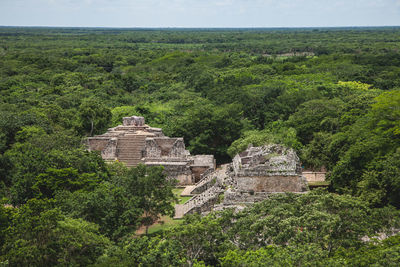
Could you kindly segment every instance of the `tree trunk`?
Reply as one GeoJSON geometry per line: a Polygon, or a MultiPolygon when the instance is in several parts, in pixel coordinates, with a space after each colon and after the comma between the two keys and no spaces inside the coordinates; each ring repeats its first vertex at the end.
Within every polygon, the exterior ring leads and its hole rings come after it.
{"type": "Polygon", "coordinates": [[[93,118],[91,121],[91,125],[90,136],[92,136],[93,132],[94,125],[93,118]]]}

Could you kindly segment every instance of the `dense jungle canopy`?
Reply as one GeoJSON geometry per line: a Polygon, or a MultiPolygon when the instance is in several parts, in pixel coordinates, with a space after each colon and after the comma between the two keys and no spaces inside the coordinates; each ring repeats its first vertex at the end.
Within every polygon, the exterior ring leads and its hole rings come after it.
{"type": "Polygon", "coordinates": [[[399,230],[400,186],[400,27],[261,29],[143,29],[73,28],[32,28],[0,27],[0,198],[0,265],[21,266],[86,265],[155,266],[173,265],[254,266],[264,265],[363,266],[398,266],[400,262],[400,238],[398,234],[382,241],[368,242],[361,239],[399,230]],[[85,151],[84,139],[121,123],[122,116],[143,115],[148,125],[163,128],[165,135],[184,138],[187,148],[194,154],[214,154],[220,165],[251,144],[280,143],[295,149],[305,168],[314,170],[327,169],[330,183],[329,192],[318,190],[303,196],[289,194],[275,197],[239,213],[225,212],[204,217],[188,216],[180,225],[151,235],[135,236],[135,230],[147,222],[146,212],[172,215],[173,208],[172,182],[166,181],[161,169],[140,167],[127,170],[122,164],[105,164],[98,153],[85,151]]]}

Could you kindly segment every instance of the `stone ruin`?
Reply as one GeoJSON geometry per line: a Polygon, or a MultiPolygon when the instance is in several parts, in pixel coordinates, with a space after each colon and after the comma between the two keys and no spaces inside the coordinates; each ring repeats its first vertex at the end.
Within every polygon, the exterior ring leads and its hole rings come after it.
{"type": "Polygon", "coordinates": [[[245,151],[235,156],[232,163],[232,170],[233,176],[230,183],[231,187],[224,193],[224,204],[229,205],[239,203],[251,203],[263,200],[272,193],[296,192],[297,193],[308,191],[308,187],[306,179],[302,174],[302,170],[299,159],[294,150],[275,144],[259,147],[250,147],[245,151]]]}
{"type": "Polygon", "coordinates": [[[144,164],[150,166],[163,166],[168,177],[177,179],[180,185],[190,185],[183,190],[192,197],[189,201],[181,205],[176,205],[175,217],[179,218],[188,213],[204,213],[213,210],[219,210],[230,207],[239,208],[252,203],[264,200],[272,194],[288,192],[303,193],[309,191],[307,181],[303,175],[299,159],[294,150],[275,144],[266,145],[261,147],[248,146],[247,150],[235,156],[232,163],[223,165],[218,169],[215,168],[215,160],[213,155],[198,155],[192,156],[185,148],[183,138],[174,138],[166,137],[160,128],[154,128],[146,125],[143,117],[132,116],[123,118],[123,124],[110,129],[102,135],[88,138],[88,150],[98,150],[106,161],[122,161],[129,167],[144,164]]]}
{"type": "Polygon", "coordinates": [[[134,116],[123,118],[123,124],[110,129],[104,134],[88,138],[88,149],[91,151],[100,151],[102,158],[107,161],[119,161],[125,163],[128,167],[132,167],[142,164],[150,166],[163,166],[168,177],[179,180],[179,185],[184,185],[193,184],[200,180],[200,176],[207,171],[209,172],[215,169],[215,160],[213,155],[199,155],[191,156],[189,151],[185,149],[183,138],[174,138],[166,137],[160,128],[154,128],[146,125],[143,117],[134,116]]]}
{"type": "Polygon", "coordinates": [[[230,207],[240,208],[246,205],[267,199],[272,194],[289,192],[298,193],[303,193],[309,191],[307,181],[302,174],[302,170],[299,159],[294,150],[275,144],[258,147],[249,146],[247,150],[235,156],[232,163],[223,165],[217,170],[204,173],[202,178],[191,190],[192,197],[189,201],[182,205],[178,205],[176,209],[176,218],[179,218],[186,214],[195,212],[200,213],[208,212],[211,210],[219,210],[230,207]]]}

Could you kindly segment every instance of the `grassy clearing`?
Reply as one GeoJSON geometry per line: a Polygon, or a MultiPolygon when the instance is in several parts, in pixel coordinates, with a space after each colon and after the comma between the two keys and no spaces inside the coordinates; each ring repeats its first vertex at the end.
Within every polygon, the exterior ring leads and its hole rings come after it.
{"type": "Polygon", "coordinates": [[[182,197],[179,195],[183,192],[184,188],[176,188],[172,190],[174,194],[177,198],[178,200],[178,204],[184,204],[192,197],[182,197]]]}
{"type": "Polygon", "coordinates": [[[319,182],[310,182],[308,183],[309,187],[318,187],[329,186],[330,184],[330,182],[328,181],[321,181],[319,182]]]}
{"type": "Polygon", "coordinates": [[[178,200],[179,201],[178,204],[184,204],[190,199],[192,198],[190,197],[179,197],[178,200]]]}
{"type": "MultiPolygon", "coordinates": [[[[182,220],[177,220],[172,218],[168,216],[162,216],[158,222],[149,227],[149,231],[148,229],[149,234],[157,232],[163,230],[165,230],[176,225],[182,224],[182,220]]],[[[191,197],[182,197],[179,195],[183,192],[184,188],[175,188],[172,190],[178,201],[177,205],[178,204],[183,204],[187,202],[191,197]]]]}
{"type": "Polygon", "coordinates": [[[176,188],[172,189],[173,194],[177,197],[179,197],[182,192],[183,192],[184,188],[176,188]]]}
{"type": "Polygon", "coordinates": [[[168,216],[162,216],[159,222],[156,223],[149,227],[149,231],[148,232],[149,234],[157,232],[163,230],[165,230],[176,225],[177,225],[181,224],[183,220],[176,220],[168,216]]]}

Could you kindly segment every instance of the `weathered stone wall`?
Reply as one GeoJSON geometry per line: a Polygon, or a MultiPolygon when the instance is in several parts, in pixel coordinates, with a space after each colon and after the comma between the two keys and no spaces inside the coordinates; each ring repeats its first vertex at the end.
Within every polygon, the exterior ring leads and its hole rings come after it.
{"type": "Polygon", "coordinates": [[[249,204],[262,201],[268,198],[271,194],[270,192],[239,192],[228,189],[226,192],[225,190],[223,204],[226,205],[249,204]]]}
{"type": "Polygon", "coordinates": [[[189,212],[187,213],[191,214],[195,213],[195,212],[200,214],[202,213],[211,211],[213,209],[214,205],[218,203],[219,199],[219,194],[218,194],[211,198],[210,198],[203,202],[203,204],[197,206],[189,212]]]}
{"type": "Polygon", "coordinates": [[[280,175],[295,175],[301,173],[301,168],[299,160],[294,150],[292,149],[286,148],[280,145],[273,144],[260,147],[250,147],[245,151],[235,156],[233,160],[233,167],[236,176],[247,176],[280,175]]]}
{"type": "Polygon", "coordinates": [[[102,151],[107,145],[110,139],[111,138],[95,137],[91,137],[93,138],[89,138],[88,141],[89,150],[94,151],[102,151]]]}
{"type": "Polygon", "coordinates": [[[326,173],[327,172],[305,172],[305,171],[302,173],[305,177],[307,181],[308,182],[321,182],[325,181],[326,173]]]}
{"type": "Polygon", "coordinates": [[[256,176],[236,177],[237,185],[236,190],[242,192],[302,192],[307,191],[307,186],[305,182],[304,177],[296,175],[294,176],[256,176]]]}
{"type": "Polygon", "coordinates": [[[183,163],[175,162],[150,162],[146,161],[145,164],[148,166],[163,166],[165,172],[168,176],[168,178],[173,179],[177,179],[179,185],[188,185],[193,184],[193,180],[192,173],[190,169],[190,165],[184,162],[183,163]]]}
{"type": "MultiPolygon", "coordinates": [[[[223,205],[228,207],[231,206],[239,205],[244,204],[252,204],[254,203],[263,201],[267,199],[272,195],[274,194],[283,193],[281,192],[237,192],[230,189],[229,188],[226,192],[225,190],[224,196],[223,205]]],[[[307,193],[305,192],[296,192],[299,193],[307,193]]]]}
{"type": "Polygon", "coordinates": [[[171,138],[165,137],[167,138],[154,138],[155,143],[156,143],[159,148],[161,152],[161,156],[169,156],[170,153],[175,142],[176,142],[176,138],[171,138]]]}
{"type": "Polygon", "coordinates": [[[216,167],[216,162],[213,155],[195,155],[189,157],[192,161],[193,159],[193,165],[196,166],[207,166],[208,168],[215,169],[216,167]]]}
{"type": "Polygon", "coordinates": [[[156,137],[152,138],[146,138],[146,149],[145,158],[164,158],[166,157],[171,158],[186,158],[189,153],[185,148],[184,141],[183,143],[183,138],[156,137]]]}
{"type": "Polygon", "coordinates": [[[170,149],[166,151],[168,157],[179,157],[186,158],[189,154],[190,153],[186,150],[185,149],[185,145],[183,139],[184,138],[175,138],[174,137],[175,141],[170,149]]]}
{"type": "Polygon", "coordinates": [[[224,205],[236,205],[254,203],[268,198],[271,194],[288,192],[299,193],[303,193],[309,190],[306,178],[301,173],[301,168],[299,160],[294,150],[274,144],[258,147],[249,146],[247,150],[235,156],[232,163],[232,168],[227,167],[227,176],[224,181],[224,186],[230,188],[224,192],[224,205]]]}
{"type": "Polygon", "coordinates": [[[106,160],[116,160],[117,158],[117,147],[118,139],[116,138],[111,138],[108,142],[104,149],[101,152],[102,158],[106,160]]]}
{"type": "Polygon", "coordinates": [[[183,212],[184,214],[197,212],[197,213],[201,213],[206,212],[212,210],[213,206],[219,201],[219,196],[223,191],[223,189],[216,184],[215,185],[209,188],[205,191],[193,197],[187,202],[183,205],[183,212]]]}
{"type": "Polygon", "coordinates": [[[194,183],[195,183],[199,182],[201,178],[201,174],[203,174],[206,170],[207,172],[208,166],[192,166],[190,167],[193,175],[194,183]]]}
{"type": "Polygon", "coordinates": [[[145,151],[144,155],[142,156],[149,158],[161,158],[161,149],[153,138],[146,138],[145,151]]]}
{"type": "Polygon", "coordinates": [[[123,126],[144,126],[145,124],[145,122],[144,117],[134,116],[130,116],[132,117],[124,117],[123,120],[123,126]]]}

